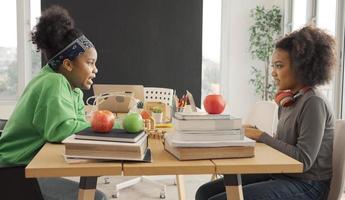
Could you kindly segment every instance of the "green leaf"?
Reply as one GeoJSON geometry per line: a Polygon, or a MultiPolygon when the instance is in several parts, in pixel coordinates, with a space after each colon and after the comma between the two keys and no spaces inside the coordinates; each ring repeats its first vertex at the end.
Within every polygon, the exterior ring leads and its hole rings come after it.
{"type": "MultiPolygon", "coordinates": [[[[265,63],[265,69],[267,69],[269,62],[269,58],[274,50],[274,43],[279,35],[281,34],[281,24],[282,16],[281,11],[278,7],[274,5],[271,9],[266,9],[263,5],[258,5],[250,11],[250,16],[254,21],[253,25],[249,27],[249,34],[250,32],[249,40],[250,44],[249,47],[249,51],[253,59],[257,59],[265,63]]],[[[271,99],[275,97],[276,88],[272,78],[269,78],[267,85],[265,84],[266,76],[270,76],[270,74],[264,74],[269,70],[262,71],[255,67],[251,65],[252,71],[251,73],[253,77],[248,81],[254,88],[256,94],[262,98],[266,98],[264,97],[265,89],[267,92],[268,98],[271,99]]]]}

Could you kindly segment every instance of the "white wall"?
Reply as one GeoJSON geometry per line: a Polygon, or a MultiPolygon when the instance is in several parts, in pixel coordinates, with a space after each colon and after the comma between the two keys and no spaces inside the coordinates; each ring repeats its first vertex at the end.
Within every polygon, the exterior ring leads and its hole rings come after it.
{"type": "Polygon", "coordinates": [[[247,114],[251,105],[252,105],[261,98],[256,97],[253,86],[248,83],[251,77],[251,66],[260,66],[264,67],[264,63],[255,61],[253,61],[249,51],[249,28],[253,23],[253,19],[250,18],[250,10],[256,7],[256,5],[262,5],[266,8],[271,8],[273,4],[279,6],[283,13],[284,1],[278,0],[223,0],[223,14],[222,28],[223,26],[222,35],[222,44],[221,67],[225,67],[221,69],[222,73],[221,88],[222,93],[226,98],[228,103],[227,110],[230,114],[244,118],[247,114]]]}

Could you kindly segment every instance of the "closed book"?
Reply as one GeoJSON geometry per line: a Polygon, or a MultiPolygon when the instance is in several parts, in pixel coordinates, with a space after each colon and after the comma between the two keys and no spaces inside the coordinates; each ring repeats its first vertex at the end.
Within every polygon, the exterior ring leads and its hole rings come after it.
{"type": "MultiPolygon", "coordinates": [[[[104,159],[99,157],[95,157],[75,156],[71,156],[63,155],[64,157],[65,162],[68,163],[72,164],[75,163],[91,163],[108,162],[114,160],[119,160],[117,159],[104,159]]],[[[133,160],[131,161],[153,162],[150,148],[147,148],[145,152],[144,158],[143,159],[133,160]]],[[[123,160],[125,160],[124,158],[123,160]]]]}
{"type": "Polygon", "coordinates": [[[165,141],[169,143],[171,146],[178,147],[218,147],[237,146],[247,146],[251,147],[255,146],[255,141],[251,139],[244,136],[243,135],[243,139],[235,140],[231,139],[227,139],[219,140],[214,137],[212,139],[211,135],[209,140],[193,139],[195,140],[180,140],[174,139],[174,134],[166,134],[165,137],[165,141]]]}
{"type": "Polygon", "coordinates": [[[209,119],[227,119],[236,118],[234,117],[233,117],[228,114],[208,114],[207,112],[203,112],[201,111],[199,112],[175,112],[175,115],[174,115],[176,119],[192,120],[209,119]]]}
{"type": "Polygon", "coordinates": [[[174,146],[175,143],[178,144],[182,142],[193,142],[208,141],[206,142],[214,141],[218,142],[216,141],[222,142],[220,141],[235,140],[240,140],[244,139],[244,135],[241,131],[240,129],[234,129],[236,130],[232,130],[219,132],[212,133],[214,132],[210,131],[207,133],[201,133],[193,132],[189,133],[181,132],[170,132],[167,134],[171,134],[171,142],[174,146]]]}
{"type": "Polygon", "coordinates": [[[189,134],[212,134],[210,133],[215,134],[235,134],[242,133],[242,129],[231,129],[229,130],[186,130],[180,131],[182,130],[177,131],[173,130],[168,130],[169,134],[170,132],[172,133],[189,134]]]}
{"type": "Polygon", "coordinates": [[[102,133],[94,132],[91,128],[87,128],[75,134],[75,138],[78,139],[94,140],[105,141],[125,142],[129,142],[134,143],[136,142],[145,135],[145,131],[141,131],[137,133],[128,133],[126,130],[122,129],[113,129],[108,133],[102,133]]]}
{"type": "Polygon", "coordinates": [[[74,134],[62,141],[65,145],[65,155],[68,157],[80,158],[97,159],[123,160],[143,160],[146,151],[148,146],[147,135],[145,135],[136,142],[135,143],[119,142],[106,141],[88,140],[84,140],[76,139],[74,134]]]}
{"type": "Polygon", "coordinates": [[[217,147],[173,147],[169,142],[165,142],[165,150],[169,152],[173,155],[179,160],[190,160],[211,159],[233,158],[237,158],[252,157],[254,156],[254,146],[239,146],[217,147]]]}
{"type": "Polygon", "coordinates": [[[173,124],[174,129],[180,131],[186,131],[207,130],[224,130],[241,129],[242,125],[242,121],[240,118],[224,119],[216,119],[218,120],[212,119],[184,120],[173,118],[172,122],[173,124]]]}

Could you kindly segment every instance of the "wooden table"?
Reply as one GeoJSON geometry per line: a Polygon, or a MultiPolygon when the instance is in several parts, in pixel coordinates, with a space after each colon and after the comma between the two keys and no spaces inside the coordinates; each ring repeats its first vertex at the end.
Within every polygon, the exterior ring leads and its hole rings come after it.
{"type": "Polygon", "coordinates": [[[256,144],[255,157],[251,158],[237,159],[204,160],[196,161],[180,161],[164,150],[162,143],[158,140],[151,140],[150,138],[149,143],[153,157],[153,163],[125,162],[122,165],[120,162],[104,163],[72,164],[65,163],[62,156],[64,146],[60,144],[46,144],[34,158],[26,168],[26,177],[54,177],[81,176],[80,183],[79,199],[93,199],[98,176],[107,175],[123,175],[127,176],[138,175],[171,175],[194,174],[211,174],[215,173],[224,174],[228,199],[238,199],[243,199],[240,174],[257,173],[278,173],[285,172],[289,173],[296,172],[302,172],[302,164],[295,160],[264,144],[256,144]]]}

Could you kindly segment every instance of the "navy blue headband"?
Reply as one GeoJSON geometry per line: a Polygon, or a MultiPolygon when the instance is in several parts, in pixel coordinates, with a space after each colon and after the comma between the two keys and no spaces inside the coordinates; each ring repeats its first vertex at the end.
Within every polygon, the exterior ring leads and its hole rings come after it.
{"type": "Polygon", "coordinates": [[[76,57],[82,53],[86,51],[86,49],[94,47],[94,46],[91,41],[90,41],[83,35],[81,36],[72,42],[59,52],[51,59],[48,62],[48,63],[52,69],[57,70],[58,68],[62,63],[64,59],[67,59],[72,60],[76,57]]]}

